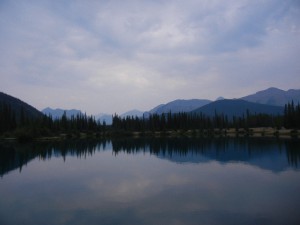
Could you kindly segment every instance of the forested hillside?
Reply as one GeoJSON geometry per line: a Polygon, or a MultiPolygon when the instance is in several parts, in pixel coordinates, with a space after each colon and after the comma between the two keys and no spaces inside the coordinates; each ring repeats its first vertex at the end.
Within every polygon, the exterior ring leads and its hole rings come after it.
{"type": "Polygon", "coordinates": [[[124,117],[115,114],[112,118],[112,125],[108,125],[104,122],[97,121],[95,117],[84,114],[79,114],[68,117],[65,111],[60,118],[55,118],[41,113],[33,107],[11,96],[1,93],[0,110],[0,136],[5,137],[16,137],[21,140],[39,137],[45,137],[66,135],[70,137],[80,137],[82,133],[97,136],[122,134],[123,133],[129,134],[135,132],[143,133],[154,132],[179,131],[196,131],[213,132],[217,129],[224,130],[231,128],[248,130],[249,128],[262,127],[271,127],[275,129],[281,129],[282,127],[290,129],[300,129],[300,105],[293,102],[286,104],[285,107],[269,106],[254,103],[250,103],[242,100],[222,100],[211,103],[196,110],[191,112],[152,114],[147,117],[130,116],[124,117]]]}

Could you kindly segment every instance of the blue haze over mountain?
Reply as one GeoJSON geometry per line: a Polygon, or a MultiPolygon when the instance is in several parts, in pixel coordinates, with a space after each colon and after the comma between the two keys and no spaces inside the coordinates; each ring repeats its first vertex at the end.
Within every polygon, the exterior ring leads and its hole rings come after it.
{"type": "Polygon", "coordinates": [[[294,101],[294,103],[296,103],[300,102],[300,90],[291,89],[287,91],[272,87],[265,90],[259,91],[254,94],[249,95],[241,98],[242,99],[251,102],[279,106],[283,106],[289,102],[294,101]]]}
{"type": "MultiPolygon", "coordinates": [[[[107,125],[111,125],[112,123],[112,115],[103,113],[99,113],[101,114],[95,115],[97,121],[98,119],[101,123],[105,122],[107,125]]],[[[131,110],[124,113],[118,116],[122,117],[120,118],[133,117],[137,117],[141,118],[142,117],[144,112],[143,112],[139,110],[133,109],[135,110],[131,110]]]]}
{"type": "Polygon", "coordinates": [[[273,114],[275,115],[283,113],[283,106],[289,102],[294,101],[294,103],[300,102],[300,90],[291,89],[287,91],[282,90],[277,88],[272,87],[238,99],[227,100],[222,97],[220,97],[215,101],[197,99],[185,100],[177,100],[164,104],[160,104],[144,114],[147,115],[156,113],[158,114],[167,113],[171,111],[172,113],[183,112],[201,112],[206,114],[210,116],[214,115],[215,111],[226,114],[229,116],[235,115],[236,116],[242,116],[248,110],[252,113],[260,113],[273,114]],[[222,100],[226,100],[223,103],[222,100]],[[250,104],[255,103],[257,104],[250,104]],[[271,107],[276,106],[278,107],[271,107]]]}
{"type": "Polygon", "coordinates": [[[100,114],[95,115],[96,120],[101,122],[103,125],[104,121],[106,125],[111,125],[112,123],[112,115],[104,113],[100,113],[100,114]]]}
{"type": "Polygon", "coordinates": [[[188,112],[192,111],[209,103],[212,102],[212,101],[204,99],[192,99],[188,100],[178,99],[165,104],[162,104],[150,110],[148,113],[153,114],[158,114],[167,113],[172,112],[170,113],[188,112]]]}
{"type": "Polygon", "coordinates": [[[74,109],[69,110],[57,108],[58,109],[53,109],[49,107],[46,108],[41,111],[46,115],[51,115],[53,119],[57,118],[61,118],[63,115],[65,111],[66,113],[67,118],[72,118],[70,117],[82,114],[82,112],[80,110],[74,109]]]}
{"type": "Polygon", "coordinates": [[[122,118],[131,117],[140,117],[138,118],[142,117],[144,112],[143,112],[139,110],[133,109],[135,110],[131,110],[120,115],[122,118]]]}
{"type": "Polygon", "coordinates": [[[249,102],[239,99],[225,99],[223,100],[219,100],[208,104],[193,111],[191,112],[194,113],[202,113],[208,116],[213,116],[216,114],[220,115],[221,114],[227,115],[230,119],[234,116],[241,116],[245,115],[246,116],[247,111],[251,114],[263,114],[278,115],[282,115],[284,110],[284,107],[280,106],[275,106],[249,102]]]}
{"type": "MultiPolygon", "coordinates": [[[[291,89],[287,91],[272,87],[238,99],[228,100],[217,100],[223,98],[219,97],[215,102],[204,99],[192,99],[186,100],[180,99],[169,102],[165,104],[161,104],[144,113],[145,116],[156,113],[159,114],[173,112],[171,113],[184,112],[201,112],[210,115],[214,115],[215,112],[222,113],[232,116],[232,115],[239,116],[244,115],[248,109],[252,113],[283,114],[283,106],[287,103],[293,101],[297,105],[300,101],[300,90],[291,89]]],[[[42,114],[32,106],[16,98],[1,92],[0,93],[0,101],[11,104],[12,108],[19,110],[22,106],[31,116],[41,116],[42,114]]],[[[54,118],[60,118],[63,114],[65,110],[68,118],[73,115],[82,114],[82,110],[74,109],[69,110],[63,109],[53,109],[48,107],[42,110],[43,114],[50,115],[54,118]]],[[[100,113],[102,114],[95,115],[96,119],[103,123],[105,121],[107,125],[112,124],[112,115],[110,114],[100,113]]],[[[125,113],[118,115],[123,118],[128,116],[141,117],[143,116],[143,112],[138,110],[132,110],[125,113]]]]}

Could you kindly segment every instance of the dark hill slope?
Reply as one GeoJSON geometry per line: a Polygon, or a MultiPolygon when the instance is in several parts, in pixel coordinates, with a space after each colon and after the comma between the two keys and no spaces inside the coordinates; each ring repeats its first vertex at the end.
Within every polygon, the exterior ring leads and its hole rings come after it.
{"type": "Polygon", "coordinates": [[[194,113],[202,113],[208,116],[214,116],[216,112],[218,115],[222,114],[227,115],[230,119],[234,116],[241,116],[246,115],[246,114],[248,110],[250,114],[263,114],[278,115],[282,115],[284,110],[284,108],[280,106],[274,106],[255,103],[244,101],[246,100],[235,99],[231,100],[225,99],[226,100],[221,100],[213,102],[197,109],[191,112],[194,113]]]}
{"type": "Polygon", "coordinates": [[[6,94],[2,92],[0,92],[0,106],[3,106],[3,104],[10,105],[11,109],[16,113],[16,118],[19,119],[20,117],[21,112],[22,108],[24,112],[24,115],[26,115],[26,117],[33,118],[42,117],[43,115],[41,112],[32,106],[12,96],[6,94]]]}

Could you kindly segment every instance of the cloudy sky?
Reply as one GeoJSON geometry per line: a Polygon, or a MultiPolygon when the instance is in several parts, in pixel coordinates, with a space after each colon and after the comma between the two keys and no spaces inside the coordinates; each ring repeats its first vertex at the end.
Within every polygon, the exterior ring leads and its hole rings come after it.
{"type": "Polygon", "coordinates": [[[94,115],[101,112],[112,113],[122,113],[131,109],[148,110],[159,104],[178,99],[200,98],[213,100],[220,96],[228,98],[241,97],[269,87],[277,87],[285,90],[300,87],[300,0],[152,0],[98,0],[56,1],[30,0],[18,1],[0,0],[0,91],[18,97],[41,110],[46,107],[70,109],[75,108],[94,115]]]}

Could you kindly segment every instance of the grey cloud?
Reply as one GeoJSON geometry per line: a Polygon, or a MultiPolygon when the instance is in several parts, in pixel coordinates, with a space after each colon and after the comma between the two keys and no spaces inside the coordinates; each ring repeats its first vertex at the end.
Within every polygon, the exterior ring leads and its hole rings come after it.
{"type": "MultiPolygon", "coordinates": [[[[300,70],[297,61],[300,49],[298,42],[300,35],[299,1],[283,1],[279,0],[253,1],[248,0],[238,1],[233,0],[223,1],[214,0],[206,1],[191,0],[187,1],[130,1],[38,1],[24,2],[0,1],[0,76],[1,80],[0,89],[22,97],[24,90],[32,89],[39,90],[43,87],[50,99],[52,88],[57,92],[74,94],[74,108],[79,108],[83,105],[89,110],[99,114],[91,99],[99,101],[108,112],[120,112],[135,108],[146,110],[157,104],[178,98],[208,98],[213,99],[221,95],[229,97],[239,97],[272,85],[284,88],[298,88],[290,86],[297,83],[300,70]],[[107,102],[108,97],[115,102],[107,102]],[[126,98],[135,100],[126,102],[126,98]],[[14,86],[20,87],[17,91],[14,86]],[[78,89],[83,90],[77,94],[78,89]]],[[[57,107],[63,105],[63,97],[57,107]]],[[[36,107],[46,103],[41,101],[36,107]]]]}

